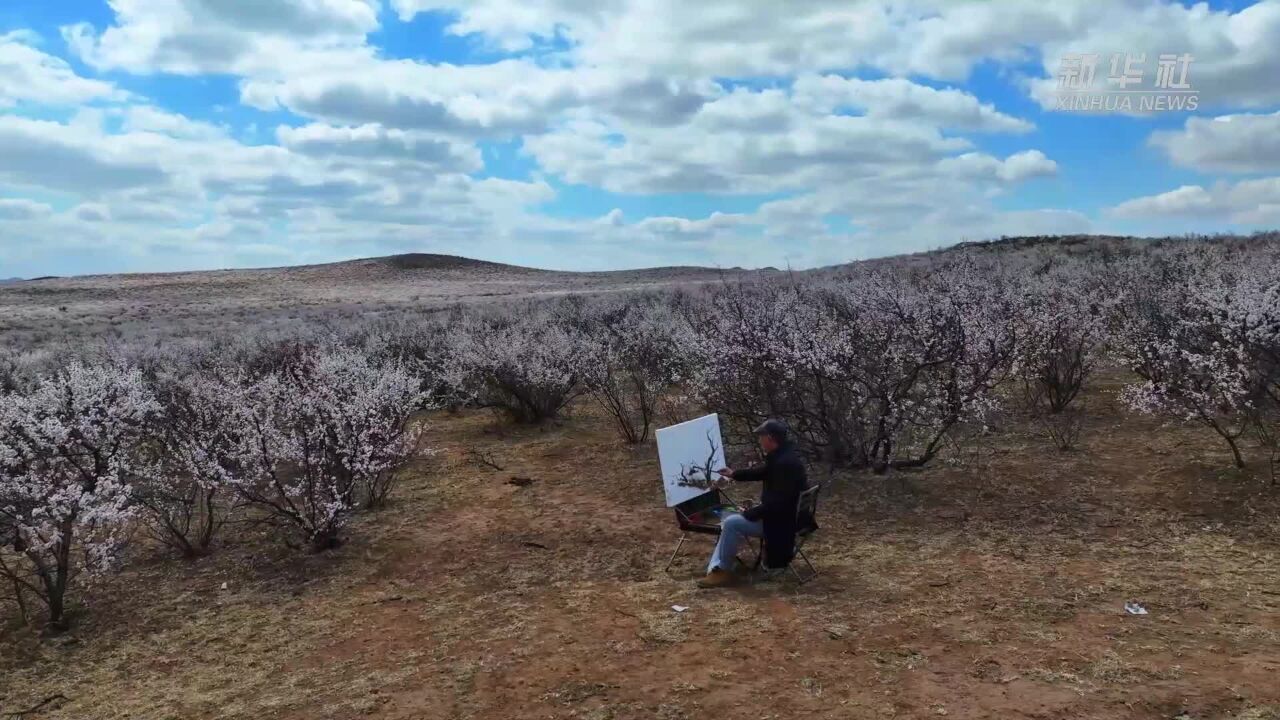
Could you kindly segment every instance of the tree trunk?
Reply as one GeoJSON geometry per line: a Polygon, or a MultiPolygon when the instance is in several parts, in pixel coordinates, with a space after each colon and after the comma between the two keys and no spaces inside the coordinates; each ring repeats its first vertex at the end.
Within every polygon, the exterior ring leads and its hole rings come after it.
{"type": "Polygon", "coordinates": [[[59,592],[51,595],[48,605],[50,617],[49,624],[50,629],[57,632],[66,631],[69,627],[65,616],[64,601],[64,593],[59,592]]]}
{"type": "Polygon", "coordinates": [[[49,594],[48,603],[50,614],[50,628],[56,631],[68,630],[69,625],[65,616],[65,597],[70,578],[72,558],[71,553],[74,540],[74,532],[76,517],[73,515],[64,521],[61,531],[61,540],[56,549],[56,565],[52,577],[46,578],[46,585],[49,594]]]}
{"type": "Polygon", "coordinates": [[[1236,467],[1239,468],[1245,468],[1246,464],[1239,449],[1236,438],[1224,436],[1231,449],[1236,467]]]}
{"type": "Polygon", "coordinates": [[[198,547],[201,554],[207,553],[210,547],[217,528],[216,506],[215,505],[216,489],[209,489],[203,496],[203,522],[198,541],[198,547]]]}
{"type": "Polygon", "coordinates": [[[29,623],[29,613],[26,604],[24,594],[24,589],[18,579],[15,576],[12,580],[15,598],[17,603],[22,621],[24,625],[29,623]]]}
{"type": "Polygon", "coordinates": [[[313,536],[310,545],[312,552],[318,553],[337,548],[342,542],[337,529],[328,529],[316,532],[313,536]]]}

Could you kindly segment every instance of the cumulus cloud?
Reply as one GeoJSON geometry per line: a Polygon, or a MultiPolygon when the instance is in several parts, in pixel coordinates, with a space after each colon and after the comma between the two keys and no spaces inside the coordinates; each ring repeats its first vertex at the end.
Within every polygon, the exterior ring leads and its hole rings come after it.
{"type": "MultiPolygon", "coordinates": [[[[545,182],[471,177],[484,167],[478,146],[452,135],[372,124],[350,126],[319,124],[277,129],[276,144],[252,145],[238,141],[226,127],[122,96],[122,103],[100,108],[81,106],[62,121],[0,115],[0,184],[12,190],[56,195],[76,202],[70,210],[55,214],[49,205],[20,197],[0,200],[0,220],[6,221],[5,243],[55,253],[87,248],[140,258],[156,253],[175,259],[218,258],[219,265],[272,256],[320,259],[343,252],[356,235],[376,238],[365,246],[377,252],[379,242],[421,242],[427,227],[433,239],[475,252],[474,237],[490,234],[512,236],[524,220],[525,207],[548,202],[555,194],[545,182]]],[[[267,13],[256,20],[225,15],[232,7],[221,1],[181,7],[210,14],[206,20],[252,24],[245,32],[270,35],[293,20],[267,13]]],[[[62,95],[40,97],[46,106],[78,86],[95,90],[79,100],[93,99],[102,87],[87,85],[66,66],[62,95]]],[[[337,3],[311,3],[312,10],[334,9],[337,3]]],[[[28,52],[24,57],[52,67],[50,62],[28,52]]],[[[141,7],[125,2],[123,12],[142,12],[141,7]]],[[[161,14],[179,5],[154,5],[161,14]]]]}
{"type": "Polygon", "coordinates": [[[1028,132],[1034,127],[1030,122],[1001,113],[988,103],[982,103],[971,94],[954,89],[936,89],[899,78],[865,80],[829,75],[822,76],[806,75],[797,79],[794,86],[795,101],[824,113],[847,107],[861,110],[873,116],[906,121],[917,120],[947,128],[994,132],[1028,132]]]}
{"type": "Polygon", "coordinates": [[[998,3],[916,0],[912,2],[820,0],[802,3],[748,3],[731,0],[706,0],[693,12],[676,0],[587,2],[580,0],[552,0],[535,4],[513,0],[393,0],[401,18],[428,11],[453,11],[457,17],[450,30],[459,35],[475,35],[507,50],[527,50],[541,41],[558,38],[571,44],[570,55],[583,64],[601,67],[649,67],[664,75],[736,77],[780,76],[865,67],[900,77],[921,76],[952,81],[964,80],[983,61],[1042,64],[1043,74],[1029,83],[1035,97],[1052,107],[1059,61],[1064,53],[1144,53],[1153,68],[1157,55],[1191,53],[1195,58],[1191,77],[1206,104],[1257,107],[1277,103],[1280,93],[1274,79],[1280,72],[1280,2],[1266,0],[1238,10],[1210,8],[1207,4],[1130,0],[1119,2],[1012,0],[998,3]]]}
{"type": "Polygon", "coordinates": [[[49,216],[53,211],[49,205],[22,198],[0,198],[0,220],[30,220],[49,216]]]}
{"type": "Polygon", "coordinates": [[[737,90],[702,107],[677,133],[598,118],[574,121],[544,135],[525,138],[524,146],[543,168],[568,180],[626,193],[699,192],[722,193],[763,193],[808,188],[819,184],[868,177],[897,168],[931,164],[946,155],[972,147],[966,139],[944,136],[934,124],[896,122],[872,116],[853,116],[805,112],[776,91],[737,90]]]}
{"type": "Polygon", "coordinates": [[[0,116],[0,178],[15,186],[92,194],[110,190],[164,183],[167,174],[150,157],[136,152],[125,142],[106,136],[87,136],[71,125],[12,116],[0,116]]]}
{"type": "Polygon", "coordinates": [[[198,121],[148,105],[132,105],[122,110],[122,129],[126,132],[154,132],[178,138],[201,139],[213,139],[225,137],[228,133],[226,128],[211,123],[198,121]]]}
{"type": "Polygon", "coordinates": [[[114,197],[112,204],[108,206],[107,213],[111,219],[117,222],[151,226],[168,225],[198,221],[200,208],[189,208],[144,200],[131,200],[125,195],[114,197]]]}
{"type": "Polygon", "coordinates": [[[66,27],[62,33],[70,48],[84,61],[100,69],[118,69],[146,73],[159,71],[184,74],[269,71],[282,61],[307,50],[363,45],[365,35],[378,27],[379,0],[161,0],[111,0],[116,23],[100,32],[86,22],[66,27]]]}
{"type": "MultiPolygon", "coordinates": [[[[304,260],[428,247],[507,260],[580,267],[677,261],[779,264],[780,254],[800,265],[1020,232],[1083,232],[1093,226],[1086,214],[1060,208],[1000,211],[996,199],[1018,192],[1019,184],[1054,175],[1068,158],[1048,156],[1018,100],[975,95],[963,83],[985,62],[1012,86],[1046,103],[1061,55],[1068,52],[1194,53],[1191,78],[1206,104],[1273,110],[1280,101],[1280,0],[1229,11],[1167,0],[955,2],[948,0],[811,0],[801,3],[646,0],[110,0],[110,22],[62,28],[68,51],[90,69],[80,74],[27,32],[0,36],[0,106],[29,105],[38,112],[0,116],[0,185],[6,196],[53,197],[61,211],[22,197],[0,202],[10,244],[41,235],[93,247],[116,247],[180,257],[185,242],[202,258],[304,260]],[[228,75],[242,105],[272,115],[251,120],[275,132],[235,124],[243,113],[174,109],[160,99],[127,94],[94,72],[150,75],[228,75]],[[456,64],[397,56],[377,44],[379,26],[437,12],[474,53],[456,64]],[[654,199],[652,217],[618,211],[579,220],[543,214],[563,184],[654,199]],[[667,196],[682,193],[733,201],[733,210],[680,217],[664,208],[667,196]]],[[[1173,164],[1204,172],[1273,173],[1277,162],[1277,115],[1237,113],[1152,134],[1149,143],[1173,164]]],[[[1271,218],[1276,201],[1265,182],[1206,183],[1112,208],[1114,218],[1199,213],[1236,222],[1271,218]]]]}
{"type": "Polygon", "coordinates": [[[1145,57],[1144,87],[1152,87],[1158,57],[1163,54],[1192,55],[1187,81],[1198,93],[1200,107],[1263,107],[1280,103],[1280,86],[1274,81],[1280,70],[1280,2],[1265,0],[1236,11],[1211,9],[1207,3],[1143,2],[1053,4],[1065,8],[1073,6],[1076,19],[1069,31],[1051,36],[1041,47],[1045,77],[1031,83],[1032,94],[1046,107],[1054,106],[1061,58],[1067,53],[1099,53],[1097,84],[1102,87],[1109,72],[1108,61],[1111,53],[1145,57]]]}
{"type": "Polygon", "coordinates": [[[1192,117],[1187,120],[1183,129],[1176,131],[1158,131],[1152,134],[1149,142],[1162,150],[1174,164],[1206,172],[1260,173],[1280,170],[1280,112],[1266,115],[1248,114],[1228,115],[1211,118],[1192,117]]]}
{"type": "Polygon", "coordinates": [[[115,87],[112,83],[78,76],[65,60],[41,51],[35,44],[39,38],[24,32],[0,33],[0,109],[21,102],[27,102],[59,106],[72,106],[99,100],[121,100],[127,95],[115,87]]]}
{"type": "Polygon", "coordinates": [[[1161,194],[1131,199],[1112,208],[1110,213],[1123,218],[1209,217],[1249,226],[1262,226],[1280,223],[1280,176],[1235,182],[1219,182],[1207,188],[1199,185],[1187,185],[1161,194]]]}
{"type": "Polygon", "coordinates": [[[721,91],[710,79],[684,80],[657,77],[641,69],[619,71],[588,68],[547,67],[527,59],[508,59],[480,65],[434,64],[402,59],[385,60],[366,49],[313,57],[306,67],[294,67],[286,77],[253,77],[242,84],[241,96],[244,103],[263,109],[284,108],[305,117],[337,125],[376,125],[448,134],[469,138],[500,138],[544,132],[563,112],[590,106],[594,111],[654,126],[669,127],[684,122],[721,91]]]}
{"type": "Polygon", "coordinates": [[[302,116],[342,125],[380,125],[402,129],[475,136],[487,134],[506,135],[537,131],[545,127],[549,114],[572,104],[573,88],[561,72],[540,68],[528,62],[514,60],[475,66],[430,65],[409,60],[383,61],[357,53],[336,66],[303,70],[287,78],[271,80],[251,79],[242,86],[242,98],[250,105],[266,109],[284,107],[302,116]],[[357,63],[364,69],[354,69],[351,63],[357,63]]]}
{"type": "Polygon", "coordinates": [[[573,57],[586,65],[620,67],[646,65],[664,75],[783,76],[802,72],[871,66],[897,74],[922,74],[960,80],[974,63],[987,56],[1019,57],[1026,43],[1062,30],[1058,4],[1027,2],[1002,3],[997,7],[929,0],[896,5],[882,0],[854,3],[837,0],[816,0],[804,3],[754,3],[714,0],[699,3],[696,13],[678,0],[584,2],[580,0],[555,0],[534,4],[511,0],[392,0],[402,19],[426,11],[451,10],[458,15],[450,30],[458,35],[477,35],[506,50],[524,50],[543,40],[564,37],[573,43],[573,57]],[[1019,26],[1037,30],[1033,38],[1020,37],[1019,26]]]}
{"type": "Polygon", "coordinates": [[[666,236],[686,239],[706,237],[727,229],[737,227],[750,222],[750,218],[742,214],[731,214],[713,211],[706,219],[692,219],[677,217],[649,217],[635,224],[638,229],[666,236]]]}
{"type": "Polygon", "coordinates": [[[92,223],[109,221],[112,217],[109,209],[106,205],[99,203],[84,203],[71,210],[71,214],[79,220],[92,223]]]}
{"type": "Polygon", "coordinates": [[[342,158],[359,161],[383,162],[418,171],[472,173],[484,168],[481,155],[475,144],[460,142],[451,138],[418,131],[409,131],[372,124],[350,127],[311,124],[303,127],[280,126],[277,130],[277,138],[282,146],[304,155],[326,158],[342,158]]]}
{"type": "Polygon", "coordinates": [[[1057,164],[1038,150],[1029,150],[1016,153],[1002,160],[980,153],[967,153],[940,161],[937,166],[941,172],[974,179],[986,179],[1014,183],[1038,177],[1053,176],[1057,171],[1057,164]]]}

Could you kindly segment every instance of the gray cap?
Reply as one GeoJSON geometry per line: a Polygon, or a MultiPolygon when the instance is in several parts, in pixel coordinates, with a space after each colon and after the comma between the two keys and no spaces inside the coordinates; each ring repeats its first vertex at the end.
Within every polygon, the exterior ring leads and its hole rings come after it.
{"type": "Polygon", "coordinates": [[[789,431],[788,426],[782,420],[771,418],[754,429],[754,435],[770,435],[780,441],[786,440],[789,431]]]}

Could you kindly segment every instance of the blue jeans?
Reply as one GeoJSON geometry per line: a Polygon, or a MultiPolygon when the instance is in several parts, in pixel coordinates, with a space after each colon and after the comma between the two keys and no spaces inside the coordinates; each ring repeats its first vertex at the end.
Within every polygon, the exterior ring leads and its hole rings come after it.
{"type": "Polygon", "coordinates": [[[733,571],[736,556],[748,537],[761,537],[763,533],[763,522],[749,520],[740,514],[735,513],[726,517],[722,522],[721,531],[717,544],[708,565],[708,573],[718,568],[727,571],[733,571]]]}

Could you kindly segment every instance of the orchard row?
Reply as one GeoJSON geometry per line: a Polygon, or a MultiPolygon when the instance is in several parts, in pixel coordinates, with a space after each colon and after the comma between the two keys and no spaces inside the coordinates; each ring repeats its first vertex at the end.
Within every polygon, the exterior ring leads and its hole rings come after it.
{"type": "Polygon", "coordinates": [[[61,627],[75,577],[118,567],[125,539],[141,528],[185,556],[207,553],[228,528],[265,523],[293,546],[318,551],[335,546],[352,515],[385,502],[406,465],[429,450],[420,443],[431,409],[493,407],[514,422],[548,421],[584,395],[600,406],[627,443],[645,442],[655,426],[713,410],[739,439],[764,416],[786,419],[806,455],[832,464],[881,472],[926,464],[965,438],[985,433],[994,412],[1016,410],[1041,420],[1059,447],[1070,447],[1078,432],[1077,398],[1100,367],[1119,366],[1132,373],[1123,397],[1133,409],[1198,423],[1222,438],[1238,464],[1246,463],[1242,440],[1252,437],[1273,469],[1280,450],[1280,250],[1272,240],[1167,242],[1124,253],[1053,251],[1003,256],[976,249],[808,274],[739,279],[662,294],[563,298],[557,301],[455,309],[421,320],[372,321],[354,326],[314,328],[289,335],[210,340],[167,347],[117,345],[30,360],[16,354],[0,365],[0,574],[16,608],[61,627]]]}

